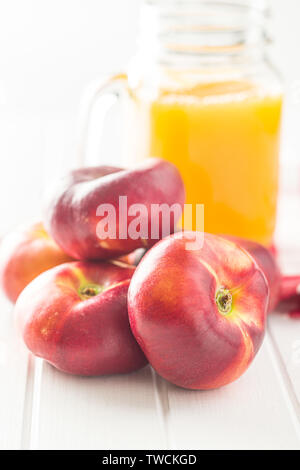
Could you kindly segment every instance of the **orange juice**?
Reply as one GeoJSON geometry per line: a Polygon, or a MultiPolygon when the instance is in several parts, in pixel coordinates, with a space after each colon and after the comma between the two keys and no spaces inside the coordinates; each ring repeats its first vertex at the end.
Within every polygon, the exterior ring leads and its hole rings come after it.
{"type": "Polygon", "coordinates": [[[278,184],[278,173],[280,121],[282,104],[282,95],[268,95],[249,83],[232,81],[223,83],[200,84],[190,89],[172,90],[162,90],[155,100],[151,102],[149,111],[150,129],[148,156],[157,156],[173,162],[180,170],[186,185],[187,195],[186,203],[203,203],[205,212],[205,232],[230,234],[255,240],[267,245],[271,243],[275,227],[278,184]]]}

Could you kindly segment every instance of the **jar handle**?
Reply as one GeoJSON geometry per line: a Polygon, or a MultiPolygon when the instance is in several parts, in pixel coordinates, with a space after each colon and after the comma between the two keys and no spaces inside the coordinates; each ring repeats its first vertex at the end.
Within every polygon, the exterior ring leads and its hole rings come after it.
{"type": "MultiPolygon", "coordinates": [[[[103,79],[100,81],[92,82],[87,88],[83,96],[79,109],[79,131],[78,154],[78,162],[81,167],[89,164],[87,157],[87,151],[92,114],[96,103],[100,99],[110,95],[114,96],[119,100],[127,87],[128,81],[127,74],[121,73],[103,79]]],[[[112,103],[104,109],[103,116],[102,127],[106,116],[113,103],[112,103]]]]}

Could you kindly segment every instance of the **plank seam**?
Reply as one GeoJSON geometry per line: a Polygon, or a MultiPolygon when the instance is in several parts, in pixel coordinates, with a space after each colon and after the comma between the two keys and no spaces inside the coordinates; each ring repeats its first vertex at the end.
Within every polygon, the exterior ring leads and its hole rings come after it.
{"type": "Polygon", "coordinates": [[[21,433],[21,441],[20,446],[22,450],[28,450],[30,447],[31,421],[32,415],[33,395],[34,381],[34,359],[32,355],[28,353],[27,370],[27,374],[26,379],[24,399],[23,410],[23,415],[21,433]]]}
{"type": "Polygon", "coordinates": [[[292,420],[299,442],[299,449],[300,447],[300,409],[297,397],[291,380],[285,366],[283,359],[272,334],[270,327],[269,326],[266,338],[266,343],[274,369],[279,380],[284,396],[285,400],[291,416],[292,420]]]}
{"type": "Polygon", "coordinates": [[[21,450],[32,450],[37,448],[38,444],[38,429],[39,415],[40,393],[42,369],[42,361],[33,357],[31,354],[29,354],[27,370],[27,376],[23,412],[23,416],[21,436],[21,450]]]}
{"type": "Polygon", "coordinates": [[[43,365],[44,363],[42,359],[35,358],[35,366],[33,388],[32,410],[31,421],[30,444],[30,450],[37,450],[39,445],[39,432],[40,412],[41,390],[42,379],[43,369],[43,365]]]}
{"type": "Polygon", "coordinates": [[[151,367],[151,373],[153,382],[155,398],[156,407],[161,425],[165,438],[166,445],[166,449],[171,450],[174,448],[171,446],[169,428],[169,409],[170,411],[167,384],[151,367]]]}

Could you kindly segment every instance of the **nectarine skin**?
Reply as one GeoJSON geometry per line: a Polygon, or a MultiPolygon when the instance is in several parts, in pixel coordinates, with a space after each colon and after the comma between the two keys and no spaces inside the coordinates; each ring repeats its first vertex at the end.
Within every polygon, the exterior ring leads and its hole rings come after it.
{"type": "Polygon", "coordinates": [[[214,235],[204,234],[204,243],[193,250],[185,249],[193,233],[178,233],[161,241],[148,251],[138,266],[132,279],[128,294],[129,317],[132,330],[138,342],[152,366],[162,377],[179,386],[190,389],[212,389],[221,387],[239,378],[249,366],[261,346],[264,335],[269,292],[265,277],[251,256],[232,242],[214,235]]]}
{"type": "Polygon", "coordinates": [[[42,223],[38,222],[28,226],[17,228],[16,230],[7,234],[1,242],[0,249],[0,284],[3,291],[7,297],[11,302],[15,303],[22,290],[36,277],[43,272],[60,264],[71,261],[71,258],[63,252],[47,233],[44,228],[42,223]]]}
{"type": "Polygon", "coordinates": [[[224,237],[227,238],[240,246],[248,251],[253,257],[265,275],[269,286],[270,293],[268,311],[272,312],[280,300],[280,295],[282,279],[282,275],[278,264],[275,257],[271,251],[265,247],[258,243],[252,241],[231,236],[224,237]]]}
{"type": "Polygon", "coordinates": [[[26,345],[33,354],[44,359],[60,370],[72,374],[87,376],[94,376],[118,373],[127,373],[143,367],[147,362],[145,357],[134,338],[130,329],[127,310],[127,293],[130,280],[134,271],[133,267],[117,262],[105,262],[101,263],[85,262],[73,262],[59,266],[42,274],[26,287],[18,299],[15,308],[16,318],[26,345]]]}
{"type": "MultiPolygon", "coordinates": [[[[158,240],[151,240],[151,204],[166,204],[170,206],[176,203],[183,207],[185,199],[185,192],[182,179],[176,167],[170,163],[160,159],[153,158],[143,161],[137,169],[124,170],[112,167],[99,167],[79,169],[69,175],[60,182],[47,206],[45,214],[45,225],[50,234],[66,253],[77,259],[114,259],[140,248],[151,246],[158,240]],[[143,216],[150,236],[146,239],[141,237],[133,239],[128,232],[128,226],[136,216],[127,216],[128,222],[125,236],[119,236],[119,196],[126,196],[128,207],[141,203],[147,211],[148,217],[143,216]],[[114,208],[116,213],[116,237],[109,236],[106,240],[97,237],[97,227],[100,221],[104,216],[97,215],[98,206],[108,204],[114,208]]],[[[171,234],[180,215],[174,220],[171,216],[171,234]]],[[[158,232],[161,233],[161,225],[158,232]]]]}

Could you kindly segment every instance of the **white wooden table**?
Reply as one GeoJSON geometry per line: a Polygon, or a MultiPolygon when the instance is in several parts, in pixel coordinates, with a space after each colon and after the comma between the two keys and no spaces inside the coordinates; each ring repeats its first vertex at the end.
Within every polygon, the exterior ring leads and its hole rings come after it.
{"type": "MultiPolygon", "coordinates": [[[[130,375],[90,379],[64,375],[41,360],[36,360],[26,352],[14,329],[11,305],[1,297],[0,330],[0,449],[227,449],[300,449],[300,322],[283,314],[270,315],[268,330],[264,344],[254,363],[241,379],[223,389],[207,392],[185,391],[169,384],[157,376],[149,367],[130,375]]],[[[0,144],[1,165],[6,167],[6,174],[0,174],[2,229],[35,213],[42,189],[46,182],[70,164],[71,159],[66,158],[67,149],[60,144],[66,132],[67,120],[49,119],[48,126],[41,126],[37,118],[19,117],[20,122],[0,115],[0,127],[4,131],[0,144]]],[[[285,271],[292,273],[300,270],[300,197],[293,191],[281,198],[278,239],[282,247],[282,265],[285,271]]]]}

